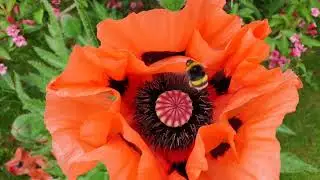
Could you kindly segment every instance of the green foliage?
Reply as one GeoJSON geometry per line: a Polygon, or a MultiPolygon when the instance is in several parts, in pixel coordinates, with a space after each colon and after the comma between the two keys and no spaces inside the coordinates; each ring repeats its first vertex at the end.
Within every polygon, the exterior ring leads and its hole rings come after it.
{"type": "Polygon", "coordinates": [[[11,132],[14,137],[18,140],[25,143],[32,142],[42,142],[46,140],[47,138],[45,134],[46,130],[42,119],[38,114],[24,114],[19,116],[18,116],[13,123],[11,132]]]}
{"type": "Polygon", "coordinates": [[[287,152],[283,152],[282,154],[281,152],[281,173],[298,173],[305,172],[314,173],[319,172],[319,169],[311,165],[306,163],[299,158],[295,155],[291,153],[287,152]]]}
{"type": "Polygon", "coordinates": [[[69,38],[76,38],[80,33],[81,35],[81,23],[79,19],[75,18],[70,15],[63,15],[61,18],[61,22],[63,31],[66,37],[69,38]]]}
{"type": "Polygon", "coordinates": [[[97,47],[99,44],[95,34],[96,31],[94,27],[92,26],[91,21],[87,13],[88,4],[83,0],[75,0],[75,1],[79,15],[83,24],[84,28],[85,31],[90,44],[97,47]]]}
{"type": "Polygon", "coordinates": [[[109,180],[109,175],[108,175],[106,167],[103,165],[105,164],[99,163],[96,167],[84,175],[81,176],[77,179],[80,180],[109,180]]]}
{"type": "Polygon", "coordinates": [[[99,20],[104,20],[108,18],[109,16],[106,8],[96,0],[91,1],[93,2],[93,9],[98,16],[99,18],[99,20]]]}
{"type": "Polygon", "coordinates": [[[46,36],[46,40],[52,50],[64,60],[62,61],[66,61],[68,59],[69,51],[66,46],[64,40],[63,34],[61,28],[57,19],[55,16],[50,4],[49,3],[47,0],[42,0],[42,4],[43,3],[45,8],[49,15],[50,23],[48,26],[50,33],[52,37],[48,36],[46,36]]]}
{"type": "Polygon", "coordinates": [[[290,62],[281,68],[284,70],[291,68],[300,73],[307,83],[307,84],[318,90],[318,85],[312,81],[312,72],[306,70],[301,71],[301,64],[304,63],[299,55],[291,53],[296,45],[288,39],[295,34],[299,35],[301,39],[301,43],[309,48],[320,47],[320,19],[312,16],[311,13],[311,8],[320,8],[320,3],[313,1],[292,0],[288,1],[284,0],[242,0],[240,1],[230,1],[225,8],[231,13],[240,15],[244,21],[244,22],[249,23],[254,20],[263,19],[268,19],[270,27],[272,28],[272,32],[266,41],[271,46],[271,50],[276,50],[280,51],[281,55],[290,60],[290,62]],[[318,29],[318,35],[314,37],[310,35],[309,27],[307,27],[313,23],[318,24],[317,31],[318,29]],[[301,22],[305,22],[307,24],[301,27],[301,22]]]}
{"type": "Polygon", "coordinates": [[[288,135],[296,135],[296,133],[288,127],[286,125],[282,124],[277,130],[278,133],[282,133],[288,135]]]}
{"type": "Polygon", "coordinates": [[[165,8],[170,10],[175,11],[179,10],[184,6],[185,2],[185,0],[160,0],[160,5],[165,8]]]}
{"type": "Polygon", "coordinates": [[[50,173],[52,176],[62,178],[60,179],[65,179],[64,175],[61,169],[57,163],[56,160],[52,160],[48,162],[48,167],[46,168],[46,172],[50,173]]]}
{"type": "Polygon", "coordinates": [[[61,62],[60,58],[56,55],[51,52],[38,47],[34,46],[34,50],[41,59],[45,62],[56,68],[61,69],[65,66],[65,62],[61,62]]]}
{"type": "Polygon", "coordinates": [[[8,52],[4,47],[0,47],[0,60],[2,58],[10,60],[11,58],[8,52]]]}

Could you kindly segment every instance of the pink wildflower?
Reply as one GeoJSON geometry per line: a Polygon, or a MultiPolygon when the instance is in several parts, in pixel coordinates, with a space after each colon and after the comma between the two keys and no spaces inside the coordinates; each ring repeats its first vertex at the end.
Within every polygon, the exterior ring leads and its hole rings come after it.
{"type": "Polygon", "coordinates": [[[27,44],[27,42],[25,38],[21,35],[15,37],[13,37],[13,41],[17,47],[20,47],[28,45],[27,44]]]}
{"type": "Polygon", "coordinates": [[[59,17],[61,12],[60,13],[60,9],[58,8],[53,8],[54,13],[56,17],[59,17]]]}
{"type": "Polygon", "coordinates": [[[142,10],[144,5],[142,1],[140,1],[140,0],[136,2],[134,1],[130,3],[130,7],[131,11],[138,12],[142,10]]]}
{"type": "Polygon", "coordinates": [[[20,31],[18,27],[19,26],[14,25],[10,25],[7,29],[8,30],[6,30],[8,35],[12,37],[14,37],[18,36],[18,35],[20,31]]]}
{"type": "Polygon", "coordinates": [[[23,20],[22,19],[22,23],[28,25],[34,25],[35,23],[35,21],[27,19],[23,20]]]}
{"type": "Polygon", "coordinates": [[[60,5],[61,1],[62,0],[51,0],[51,3],[55,5],[60,5]]]}
{"type": "Polygon", "coordinates": [[[13,9],[13,10],[15,14],[19,14],[20,13],[20,9],[19,5],[15,5],[13,9]]]}
{"type": "Polygon", "coordinates": [[[277,50],[273,50],[271,54],[271,57],[269,58],[278,58],[280,56],[280,52],[277,50]]]}
{"type": "Polygon", "coordinates": [[[301,51],[300,50],[296,48],[292,48],[291,50],[291,54],[290,52],[291,56],[296,57],[300,57],[301,55],[301,51]]]}
{"type": "Polygon", "coordinates": [[[7,72],[7,68],[2,62],[0,65],[0,75],[2,76],[6,74],[7,72]]]}
{"type": "Polygon", "coordinates": [[[317,8],[311,8],[311,12],[312,16],[317,17],[320,15],[320,10],[317,8]]]}
{"type": "Polygon", "coordinates": [[[307,34],[311,35],[312,37],[316,37],[314,36],[318,35],[317,27],[316,23],[310,23],[312,24],[308,25],[307,32],[307,34]]]}
{"type": "Polygon", "coordinates": [[[295,41],[294,46],[291,50],[291,56],[296,57],[301,57],[301,54],[307,50],[307,48],[305,48],[303,44],[299,41],[297,42],[296,43],[295,41]]]}
{"type": "Polygon", "coordinates": [[[269,58],[269,69],[271,69],[279,66],[282,67],[286,64],[290,62],[290,59],[288,59],[284,56],[281,56],[279,51],[276,50],[272,51],[272,52],[269,58]]]}
{"type": "Polygon", "coordinates": [[[301,41],[300,40],[300,36],[297,34],[295,34],[290,37],[290,41],[293,43],[301,41]]]}
{"type": "Polygon", "coordinates": [[[298,27],[303,28],[305,27],[306,23],[304,20],[301,20],[298,26],[298,27]]]}
{"type": "Polygon", "coordinates": [[[8,15],[7,20],[10,24],[15,24],[16,22],[13,16],[9,16],[8,15]]]}

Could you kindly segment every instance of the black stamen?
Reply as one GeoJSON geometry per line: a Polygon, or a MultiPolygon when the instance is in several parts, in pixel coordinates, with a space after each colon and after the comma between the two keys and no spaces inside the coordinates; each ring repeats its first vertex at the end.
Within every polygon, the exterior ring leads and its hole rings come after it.
{"type": "Polygon", "coordinates": [[[218,95],[220,95],[225,94],[228,90],[230,84],[231,78],[232,77],[226,77],[226,76],[223,71],[220,71],[218,72],[213,76],[209,82],[209,84],[210,84],[215,88],[218,95]]]}
{"type": "Polygon", "coordinates": [[[242,126],[242,122],[239,118],[235,117],[232,117],[232,118],[228,120],[230,125],[231,125],[233,129],[237,132],[240,127],[242,126]]]}
{"type": "Polygon", "coordinates": [[[116,90],[122,95],[124,94],[128,87],[128,84],[129,82],[127,78],[126,78],[123,80],[119,81],[112,79],[109,80],[110,85],[109,86],[114,89],[116,90]]]}
{"type": "Polygon", "coordinates": [[[173,56],[183,56],[185,55],[185,51],[178,52],[162,51],[149,51],[151,52],[146,52],[142,54],[141,58],[144,63],[148,66],[156,62],[165,58],[167,58],[173,56]]]}
{"type": "Polygon", "coordinates": [[[139,149],[141,148],[139,148],[134,144],[126,140],[122,135],[123,134],[119,134],[119,136],[124,140],[122,141],[126,142],[126,144],[140,155],[142,155],[142,151],[139,149]]]}
{"type": "Polygon", "coordinates": [[[206,89],[199,91],[190,87],[188,79],[185,74],[163,73],[154,76],[153,80],[145,83],[138,91],[135,101],[136,110],[134,118],[136,122],[136,129],[145,140],[149,144],[155,149],[159,148],[163,150],[184,150],[190,147],[194,143],[199,127],[212,123],[212,105],[208,97],[210,95],[206,89]],[[155,108],[157,98],[164,92],[172,90],[179,90],[189,95],[192,102],[193,109],[191,117],[187,123],[180,127],[169,127],[160,121],[156,113],[155,108]]]}
{"type": "Polygon", "coordinates": [[[23,163],[24,165],[23,161],[19,161],[17,165],[15,166],[18,168],[19,168],[23,167],[23,163]]]}
{"type": "Polygon", "coordinates": [[[186,170],[186,161],[182,161],[184,162],[173,163],[170,168],[169,173],[170,174],[176,170],[180,175],[187,179],[188,179],[187,173],[186,170]]]}
{"type": "Polygon", "coordinates": [[[227,143],[222,143],[217,146],[217,147],[210,151],[210,153],[214,158],[218,158],[219,156],[223,156],[225,153],[230,147],[231,146],[227,143]]]}

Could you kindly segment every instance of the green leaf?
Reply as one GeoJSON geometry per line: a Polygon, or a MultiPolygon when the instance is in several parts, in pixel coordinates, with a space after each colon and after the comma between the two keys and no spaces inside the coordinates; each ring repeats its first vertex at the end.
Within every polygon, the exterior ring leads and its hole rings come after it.
{"type": "Polygon", "coordinates": [[[20,17],[23,18],[27,18],[32,15],[32,12],[39,7],[39,1],[29,0],[24,0],[19,4],[20,12],[20,17]]]}
{"type": "Polygon", "coordinates": [[[57,43],[56,42],[54,38],[48,35],[45,35],[45,39],[47,43],[51,50],[55,52],[56,54],[60,56],[61,54],[59,52],[59,44],[57,43]]]}
{"type": "Polygon", "coordinates": [[[42,25],[30,25],[24,24],[22,25],[23,31],[23,32],[27,34],[40,30],[42,27],[42,25]]]}
{"type": "Polygon", "coordinates": [[[32,73],[29,74],[24,78],[25,81],[31,85],[33,85],[39,88],[40,91],[44,93],[46,92],[46,87],[48,83],[51,80],[38,74],[32,73]]]}
{"type": "Polygon", "coordinates": [[[11,58],[8,52],[4,47],[0,47],[0,60],[2,58],[6,59],[11,60],[11,58]]]}
{"type": "Polygon", "coordinates": [[[251,9],[247,8],[242,8],[244,9],[240,9],[238,13],[241,17],[248,17],[255,12],[251,9]]]}
{"type": "Polygon", "coordinates": [[[63,172],[62,171],[59,166],[55,160],[52,160],[47,163],[48,165],[46,169],[44,170],[47,172],[51,175],[63,178],[64,176],[63,172]]]}
{"type": "Polygon", "coordinates": [[[12,126],[11,133],[16,139],[22,142],[42,141],[46,138],[44,135],[46,131],[44,123],[42,117],[36,114],[25,114],[18,116],[15,120],[12,126]]]}
{"type": "Polygon", "coordinates": [[[295,155],[289,152],[282,152],[281,155],[281,173],[299,173],[303,172],[316,173],[320,171],[315,167],[309,164],[308,164],[295,155]]]}
{"type": "Polygon", "coordinates": [[[16,2],[16,0],[7,0],[6,6],[7,12],[11,12],[11,11],[13,8],[16,2]]]}
{"type": "Polygon", "coordinates": [[[302,43],[310,47],[320,47],[320,41],[305,35],[301,35],[301,39],[302,43]]]}
{"type": "Polygon", "coordinates": [[[93,9],[98,16],[100,20],[103,20],[108,18],[108,13],[105,7],[101,4],[95,0],[93,2],[94,9],[93,7],[93,9]]]}
{"type": "Polygon", "coordinates": [[[296,133],[295,132],[285,125],[283,123],[277,130],[277,132],[289,135],[294,135],[295,137],[296,133]]]}
{"type": "Polygon", "coordinates": [[[184,5],[185,4],[185,0],[160,0],[160,5],[164,8],[168,9],[172,11],[177,11],[181,9],[184,5]]]}
{"type": "Polygon", "coordinates": [[[300,15],[306,19],[309,24],[312,20],[311,12],[310,9],[308,9],[305,5],[301,5],[298,9],[300,15]]]}
{"type": "Polygon", "coordinates": [[[85,4],[86,1],[82,0],[75,0],[76,5],[78,12],[79,15],[81,20],[84,27],[85,32],[87,36],[90,41],[90,44],[96,47],[99,45],[97,38],[96,39],[95,29],[92,25],[91,22],[91,18],[88,16],[86,8],[87,6],[85,4]]]}
{"type": "Polygon", "coordinates": [[[24,102],[28,100],[30,100],[30,98],[24,91],[21,83],[21,79],[19,75],[18,74],[14,72],[15,85],[15,89],[18,97],[22,102],[24,102]]]}
{"type": "Polygon", "coordinates": [[[271,50],[274,50],[276,45],[276,40],[272,39],[271,37],[267,37],[265,40],[266,44],[267,42],[271,48],[271,50]]]}
{"type": "Polygon", "coordinates": [[[262,17],[262,16],[259,10],[255,5],[248,1],[244,0],[239,2],[242,4],[240,5],[244,5],[244,6],[249,8],[253,10],[255,15],[257,18],[257,19],[261,19],[262,17]]]}
{"type": "Polygon", "coordinates": [[[307,71],[306,67],[302,62],[298,62],[296,65],[296,69],[297,68],[302,71],[303,74],[307,73],[307,71]]]}
{"type": "Polygon", "coordinates": [[[231,10],[230,13],[231,14],[238,14],[239,6],[239,4],[237,3],[233,5],[231,10]]]}
{"type": "Polygon", "coordinates": [[[282,54],[286,56],[290,55],[289,54],[289,44],[290,46],[289,41],[287,38],[288,37],[282,36],[280,40],[280,41],[277,42],[277,46],[281,53],[282,54]]]}
{"type": "Polygon", "coordinates": [[[30,99],[23,102],[23,109],[29,110],[31,112],[35,114],[43,115],[45,108],[45,103],[43,101],[36,99],[30,99]]]}
{"type": "Polygon", "coordinates": [[[81,24],[80,20],[76,18],[71,16],[72,15],[63,15],[61,18],[62,27],[64,32],[65,36],[69,38],[75,38],[81,34],[81,24]]]}
{"type": "MultiPolygon", "coordinates": [[[[61,57],[64,61],[67,61],[69,55],[69,51],[66,46],[64,40],[63,34],[56,17],[48,0],[41,0],[44,5],[45,8],[49,15],[50,23],[48,26],[49,27],[49,31],[54,38],[56,46],[57,47],[55,53],[61,57]]],[[[52,44],[51,45],[52,47],[52,44]]]]}
{"type": "Polygon", "coordinates": [[[60,73],[59,71],[46,65],[43,63],[35,61],[29,61],[29,64],[33,65],[32,66],[38,70],[41,75],[48,78],[52,78],[56,76],[60,73]]]}
{"type": "Polygon", "coordinates": [[[37,10],[38,11],[33,12],[33,18],[38,24],[42,24],[43,23],[44,9],[41,8],[37,10]]]}
{"type": "Polygon", "coordinates": [[[283,18],[282,18],[279,16],[274,16],[270,19],[269,24],[271,27],[275,27],[285,23],[283,18]]]}
{"type": "Polygon", "coordinates": [[[41,147],[37,149],[33,149],[31,153],[33,154],[31,155],[43,155],[50,156],[52,149],[52,145],[51,147],[52,141],[49,141],[44,144],[45,145],[39,146],[41,147]]]}
{"type": "Polygon", "coordinates": [[[96,167],[84,175],[83,175],[78,178],[78,180],[109,180],[109,176],[106,168],[104,165],[105,164],[99,163],[96,167]]]}
{"type": "Polygon", "coordinates": [[[54,54],[48,51],[41,48],[37,47],[34,46],[33,48],[34,50],[40,58],[50,65],[59,69],[63,69],[65,67],[65,63],[60,61],[62,61],[62,60],[54,54]]]}
{"type": "Polygon", "coordinates": [[[6,84],[13,90],[15,90],[15,85],[13,80],[10,74],[8,72],[6,75],[1,78],[6,82],[6,84]]]}
{"type": "Polygon", "coordinates": [[[281,33],[287,37],[288,38],[290,38],[293,34],[297,33],[291,30],[281,30],[281,33]]]}

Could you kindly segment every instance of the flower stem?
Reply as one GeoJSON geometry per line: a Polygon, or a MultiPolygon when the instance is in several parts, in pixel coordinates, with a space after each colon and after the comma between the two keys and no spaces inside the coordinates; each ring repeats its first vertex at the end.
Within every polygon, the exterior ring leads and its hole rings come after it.
{"type": "Polygon", "coordinates": [[[74,2],[73,4],[65,9],[61,12],[61,16],[64,16],[62,15],[66,14],[71,11],[75,8],[76,8],[76,4],[74,2]]]}

